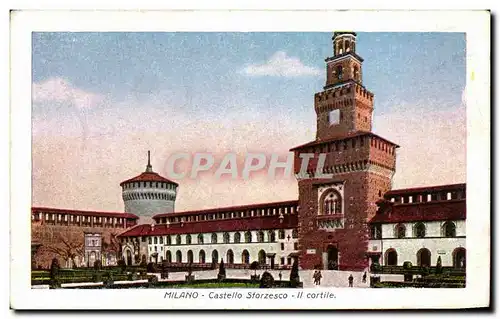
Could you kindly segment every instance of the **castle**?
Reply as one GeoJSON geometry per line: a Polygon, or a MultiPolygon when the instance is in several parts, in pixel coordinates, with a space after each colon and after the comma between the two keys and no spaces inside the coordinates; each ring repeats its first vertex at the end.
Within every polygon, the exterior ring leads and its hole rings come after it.
{"type": "Polygon", "coordinates": [[[465,267],[465,239],[466,199],[465,184],[448,185],[420,188],[392,190],[392,178],[396,169],[396,152],[398,145],[372,132],[372,122],[374,95],[363,86],[362,67],[363,59],[356,53],[356,32],[335,32],[332,38],[333,56],[326,59],[326,82],[322,92],[314,94],[314,107],[317,118],[316,139],[306,144],[292,148],[295,160],[294,171],[298,181],[299,199],[290,201],[180,212],[174,210],[178,184],[163,177],[153,171],[149,156],[145,172],[121,183],[125,213],[85,212],[32,207],[32,249],[34,263],[46,266],[52,257],[64,258],[62,265],[90,265],[98,258],[106,264],[112,264],[122,257],[127,264],[137,264],[144,260],[148,262],[163,262],[174,265],[188,264],[209,265],[224,259],[227,267],[244,268],[254,261],[269,268],[288,268],[296,259],[302,269],[320,268],[325,269],[364,270],[373,262],[385,265],[401,265],[405,260],[420,265],[434,265],[440,255],[443,266],[465,267]],[[315,155],[310,159],[306,174],[299,174],[301,160],[306,153],[315,155]],[[325,156],[322,172],[316,168],[321,154],[325,156]],[[53,247],[63,246],[60,251],[53,247]]]}

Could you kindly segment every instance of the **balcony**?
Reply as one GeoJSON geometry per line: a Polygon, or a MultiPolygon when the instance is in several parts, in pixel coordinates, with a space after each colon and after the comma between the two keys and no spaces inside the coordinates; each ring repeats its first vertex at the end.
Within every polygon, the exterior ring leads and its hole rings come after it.
{"type": "Polygon", "coordinates": [[[319,229],[327,231],[335,231],[336,229],[340,229],[344,227],[344,215],[342,214],[331,214],[327,215],[320,215],[316,217],[317,225],[319,229]]]}

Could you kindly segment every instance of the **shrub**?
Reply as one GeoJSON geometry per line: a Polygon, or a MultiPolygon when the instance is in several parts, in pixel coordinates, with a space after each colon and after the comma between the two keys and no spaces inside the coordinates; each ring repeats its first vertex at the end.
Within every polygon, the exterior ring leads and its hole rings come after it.
{"type": "Polygon", "coordinates": [[[272,275],[269,272],[265,271],[262,275],[259,288],[273,288],[274,286],[274,279],[272,275]]]}
{"type": "Polygon", "coordinates": [[[102,264],[101,260],[96,260],[94,263],[94,270],[98,271],[102,269],[102,264]]]}
{"type": "Polygon", "coordinates": [[[409,261],[405,261],[403,264],[403,269],[407,270],[412,268],[412,263],[409,261]]]}
{"type": "Polygon", "coordinates": [[[292,286],[293,287],[297,287],[300,281],[299,273],[298,264],[297,260],[295,260],[292,266],[290,274],[290,282],[292,286]]]}
{"type": "Polygon", "coordinates": [[[255,261],[250,264],[250,269],[255,271],[254,275],[255,274],[256,276],[256,270],[259,269],[259,265],[260,266],[258,262],[259,261],[255,261]]]}
{"type": "Polygon", "coordinates": [[[370,271],[373,273],[379,272],[382,271],[382,266],[380,264],[376,263],[372,263],[370,267],[370,271]]]}
{"type": "Polygon", "coordinates": [[[442,263],[441,256],[438,256],[436,267],[436,274],[441,274],[443,272],[442,263]]]}
{"type": "Polygon", "coordinates": [[[51,263],[50,272],[50,277],[51,279],[55,279],[59,274],[60,267],[59,262],[57,258],[53,258],[51,263]]]}
{"type": "Polygon", "coordinates": [[[121,272],[125,272],[126,270],[127,265],[126,264],[125,260],[121,259],[120,259],[117,264],[121,271],[121,272]]]}
{"type": "Polygon", "coordinates": [[[224,276],[225,278],[226,274],[226,273],[223,259],[222,258],[219,266],[219,271],[218,276],[224,276]]]}
{"type": "Polygon", "coordinates": [[[152,273],[157,273],[158,271],[158,267],[155,263],[151,262],[149,263],[148,263],[146,268],[147,270],[147,272],[152,273]]]}

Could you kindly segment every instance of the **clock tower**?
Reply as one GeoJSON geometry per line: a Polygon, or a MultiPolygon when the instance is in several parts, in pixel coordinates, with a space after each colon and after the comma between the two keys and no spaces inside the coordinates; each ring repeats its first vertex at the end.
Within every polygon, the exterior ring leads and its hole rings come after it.
{"type": "Polygon", "coordinates": [[[299,196],[298,228],[299,236],[299,263],[302,268],[309,269],[320,266],[324,269],[362,270],[368,267],[367,247],[370,234],[367,223],[374,215],[377,207],[375,203],[390,189],[395,171],[397,145],[377,135],[372,132],[372,118],[374,95],[362,85],[362,66],[363,60],[356,52],[356,32],[335,32],[332,38],[333,56],[326,59],[326,82],[322,91],[314,95],[314,107],[317,117],[317,131],[315,140],[292,149],[295,156],[295,172],[298,180],[299,196]],[[304,158],[303,153],[313,154],[305,174],[300,171],[304,158]],[[325,157],[322,172],[317,167],[317,163],[321,161],[320,154],[325,157]]]}

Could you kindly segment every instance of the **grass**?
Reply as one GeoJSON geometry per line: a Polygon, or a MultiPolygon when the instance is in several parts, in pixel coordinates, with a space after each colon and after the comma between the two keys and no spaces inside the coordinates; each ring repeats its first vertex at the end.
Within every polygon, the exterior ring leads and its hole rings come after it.
{"type": "Polygon", "coordinates": [[[257,283],[223,283],[225,282],[220,283],[216,282],[218,283],[207,283],[181,284],[167,285],[163,285],[159,284],[156,288],[204,288],[208,289],[225,288],[259,288],[259,284],[257,283]]]}

